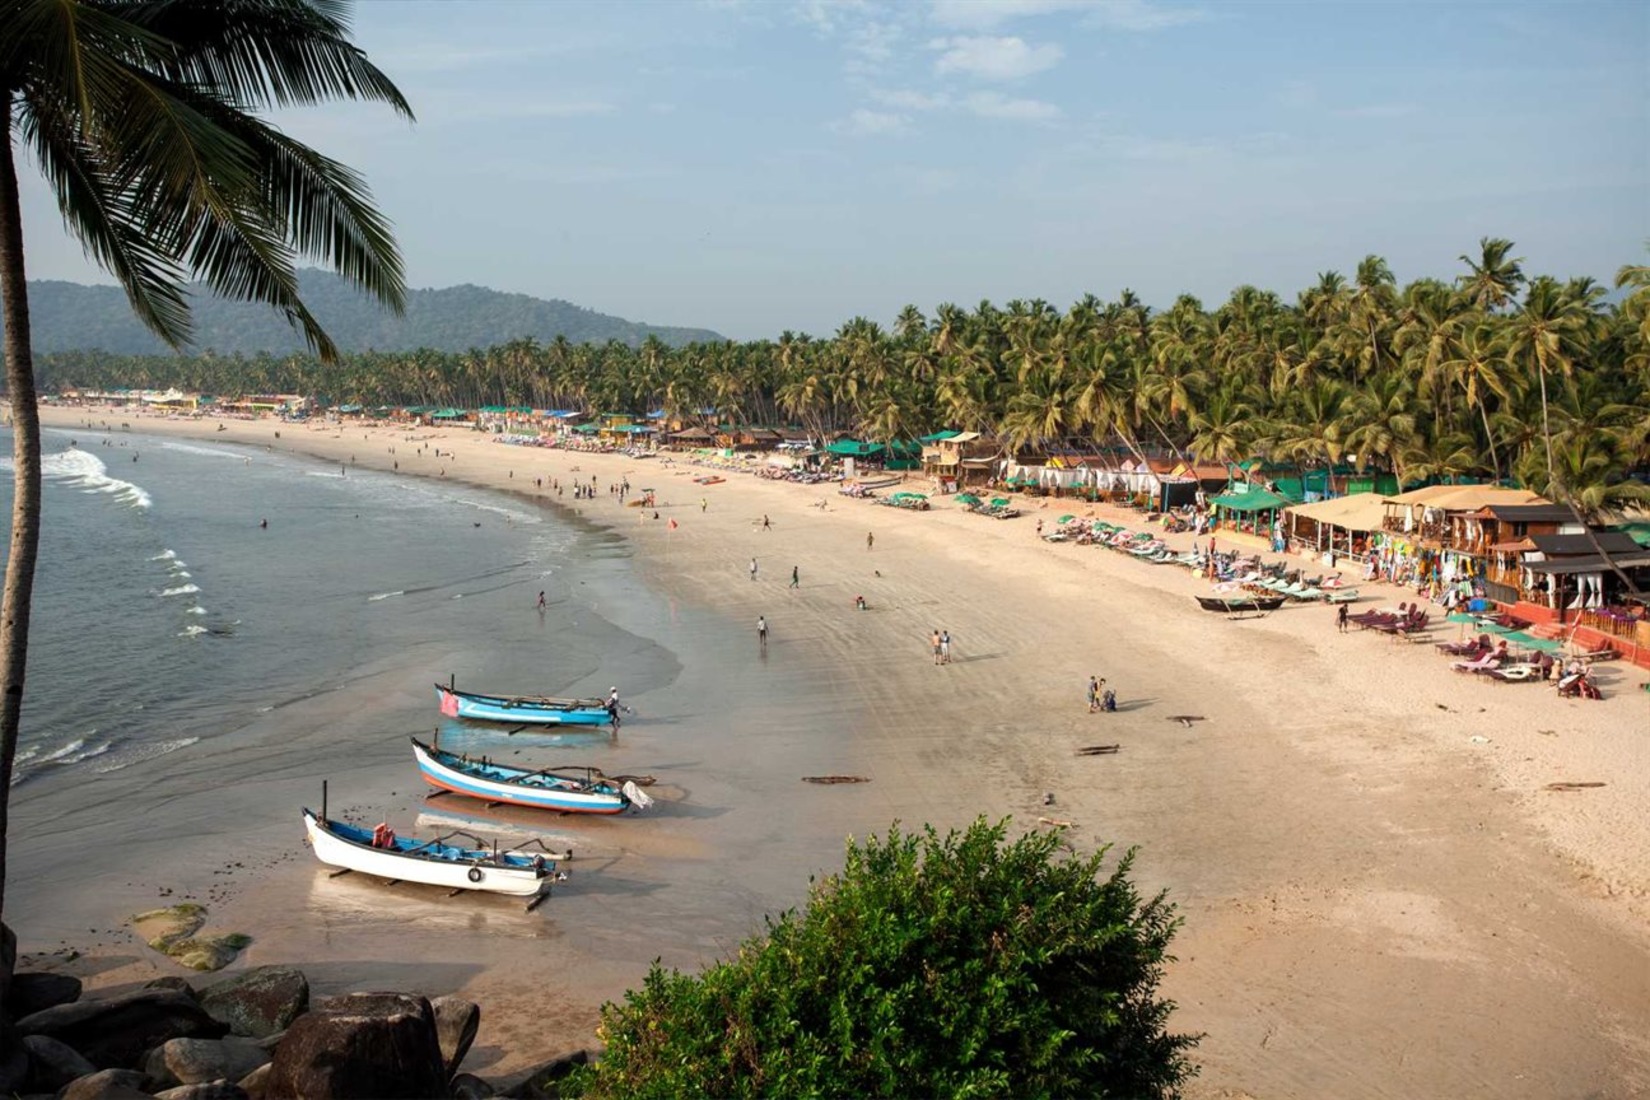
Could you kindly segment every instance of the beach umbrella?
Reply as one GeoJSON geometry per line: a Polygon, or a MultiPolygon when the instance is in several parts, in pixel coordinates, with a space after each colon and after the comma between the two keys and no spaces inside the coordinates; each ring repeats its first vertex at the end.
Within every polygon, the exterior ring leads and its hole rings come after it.
{"type": "Polygon", "coordinates": [[[1010,503],[1009,498],[1000,497],[991,499],[990,504],[991,507],[1007,507],[1010,503]]]}
{"type": "Polygon", "coordinates": [[[980,503],[980,498],[973,494],[969,493],[961,493],[956,495],[955,501],[969,505],[976,505],[980,503]]]}
{"type": "Polygon", "coordinates": [[[1076,518],[1073,514],[1067,514],[1058,518],[1056,522],[1060,524],[1064,524],[1069,522],[1076,518]]]}

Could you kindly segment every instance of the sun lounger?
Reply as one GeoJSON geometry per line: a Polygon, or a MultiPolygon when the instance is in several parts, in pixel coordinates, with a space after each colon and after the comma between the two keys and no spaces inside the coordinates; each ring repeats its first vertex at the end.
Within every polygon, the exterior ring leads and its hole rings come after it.
{"type": "Polygon", "coordinates": [[[1526,663],[1506,666],[1498,668],[1487,668],[1480,670],[1481,674],[1496,680],[1504,682],[1538,682],[1541,678],[1541,669],[1539,665],[1526,663]]]}
{"type": "Polygon", "coordinates": [[[1502,657],[1499,652],[1491,652],[1475,661],[1468,662],[1460,661],[1452,663],[1452,670],[1468,673],[1476,673],[1499,667],[1502,657]]]}
{"type": "Polygon", "coordinates": [[[1359,597],[1358,589],[1335,588],[1326,590],[1326,601],[1331,604],[1338,604],[1355,602],[1359,597]]]}

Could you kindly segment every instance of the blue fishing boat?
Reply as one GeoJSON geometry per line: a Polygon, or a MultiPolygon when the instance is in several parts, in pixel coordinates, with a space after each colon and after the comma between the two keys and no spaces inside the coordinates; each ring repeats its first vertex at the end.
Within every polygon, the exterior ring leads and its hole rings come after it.
{"type": "Polygon", "coordinates": [[[436,788],[491,802],[574,813],[617,814],[633,806],[643,810],[654,801],[640,789],[640,782],[652,782],[647,777],[607,776],[598,769],[584,766],[531,770],[458,754],[412,739],[415,755],[423,780],[436,788]]]}
{"type": "Polygon", "coordinates": [[[523,725],[575,725],[592,726],[606,724],[611,721],[604,701],[599,699],[577,699],[542,696],[523,696],[503,697],[460,691],[453,687],[435,684],[441,713],[449,717],[523,725]]]}

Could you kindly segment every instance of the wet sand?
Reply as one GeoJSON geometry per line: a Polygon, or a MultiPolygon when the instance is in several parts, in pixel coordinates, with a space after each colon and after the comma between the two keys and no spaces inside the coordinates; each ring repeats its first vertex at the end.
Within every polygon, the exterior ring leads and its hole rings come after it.
{"type": "MultiPolygon", "coordinates": [[[[326,987],[401,986],[471,995],[485,1007],[475,1070],[491,1074],[590,1040],[596,1004],[637,981],[653,953],[684,967],[725,952],[777,907],[802,903],[809,872],[836,864],[843,834],[885,830],[889,822],[958,826],[978,815],[1069,821],[1074,846],[1138,845],[1141,881],[1169,891],[1185,919],[1165,988],[1181,1004],[1173,1026],[1205,1033],[1194,1097],[1638,1096],[1650,1083],[1650,706],[1642,670],[1603,665],[1604,703],[1558,699],[1550,687],[1490,683],[1453,674],[1433,648],[1358,631],[1338,636],[1330,609],[1307,606],[1236,623],[1197,610],[1189,595],[1207,588],[1181,570],[1033,537],[1036,514],[1053,521],[1063,504],[1000,523],[947,506],[910,514],[811,488],[740,477],[703,488],[687,464],[504,446],[477,432],[419,429],[422,457],[401,430],[170,420],[64,409],[52,423],[131,419],[135,429],[278,447],[416,476],[444,476],[559,503],[622,535],[635,556],[602,579],[593,598],[619,628],[679,655],[682,671],[645,711],[674,722],[620,740],[667,783],[674,761],[699,777],[656,817],[567,826],[588,837],[594,861],[531,922],[487,905],[459,908],[297,869],[267,876],[236,895],[238,922],[259,938],[246,961],[312,963],[326,987]],[[658,493],[660,519],[618,505],[604,490],[623,476],[658,493]],[[592,501],[538,495],[533,478],[569,480],[574,467],[601,487],[592,501]],[[1119,713],[1090,716],[1082,698],[1090,673],[1118,690],[1119,713]],[[954,663],[936,669],[926,642],[935,627],[953,634],[954,663]],[[820,772],[869,775],[868,784],[816,788],[796,780],[820,772]],[[1543,789],[1554,781],[1605,781],[1606,787],[1568,793],[1543,789]],[[1120,743],[1116,756],[1077,757],[1079,746],[1120,743]],[[755,646],[759,613],[772,630],[765,661],[755,646]],[[708,734],[722,707],[738,737],[708,734]]],[[[1409,593],[1371,588],[1365,606],[1394,605],[1409,593]]],[[[105,967],[103,981],[129,980],[132,964],[105,967]]],[[[391,789],[412,796],[410,761],[391,789]]]]}

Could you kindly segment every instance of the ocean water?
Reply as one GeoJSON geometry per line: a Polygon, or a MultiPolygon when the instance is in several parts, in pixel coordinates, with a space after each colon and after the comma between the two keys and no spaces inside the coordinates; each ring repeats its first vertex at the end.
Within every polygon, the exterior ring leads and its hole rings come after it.
{"type": "MultiPolygon", "coordinates": [[[[113,773],[221,738],[294,701],[339,689],[361,668],[441,639],[477,638],[504,619],[552,634],[556,624],[513,613],[533,606],[541,588],[565,605],[564,570],[579,532],[532,505],[495,494],[319,463],[269,452],[120,433],[46,431],[44,518],[35,593],[28,680],[14,784],[27,790],[113,773]]],[[[588,657],[570,668],[544,655],[542,683],[521,683],[533,670],[502,669],[514,690],[549,690],[594,671],[588,657]]],[[[0,506],[10,506],[9,457],[0,471],[0,506]]],[[[453,670],[431,667],[432,679],[453,670]]]]}

